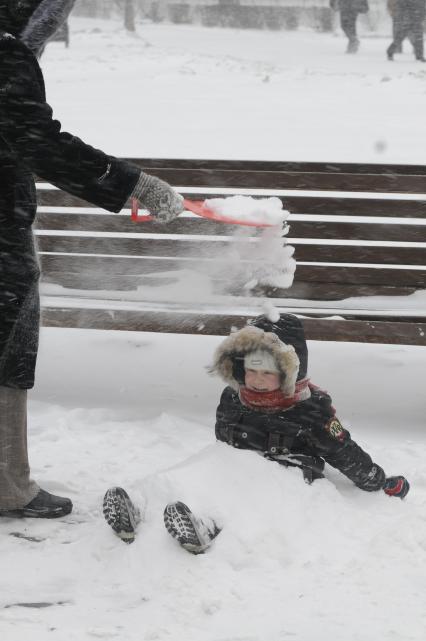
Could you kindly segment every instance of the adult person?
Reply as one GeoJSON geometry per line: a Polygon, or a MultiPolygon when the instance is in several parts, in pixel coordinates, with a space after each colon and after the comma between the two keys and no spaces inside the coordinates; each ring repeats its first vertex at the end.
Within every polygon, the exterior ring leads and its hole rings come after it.
{"type": "Polygon", "coordinates": [[[424,52],[423,25],[425,17],[425,0],[394,0],[392,4],[393,34],[393,40],[386,52],[388,60],[393,61],[394,54],[402,52],[402,44],[405,38],[409,38],[414,50],[415,59],[425,63],[424,52]]]}
{"type": "Polygon", "coordinates": [[[36,59],[47,40],[67,18],[75,0],[0,0],[0,515],[51,518],[65,515],[73,509],[69,498],[57,497],[41,489],[30,477],[27,449],[27,390],[33,386],[38,344],[39,323],[38,266],[31,228],[36,211],[34,174],[64,190],[110,211],[119,212],[131,195],[160,222],[169,222],[182,211],[182,198],[166,183],[142,172],[135,166],[108,155],[86,144],[76,137],[61,131],[61,124],[52,118],[52,110],[46,101],[43,75],[36,59]]]}
{"type": "Polygon", "coordinates": [[[358,16],[361,13],[367,13],[369,9],[368,0],[330,0],[330,5],[332,9],[340,12],[340,19],[341,27],[348,39],[346,53],[354,54],[358,51],[360,43],[357,33],[356,25],[358,16]]]}

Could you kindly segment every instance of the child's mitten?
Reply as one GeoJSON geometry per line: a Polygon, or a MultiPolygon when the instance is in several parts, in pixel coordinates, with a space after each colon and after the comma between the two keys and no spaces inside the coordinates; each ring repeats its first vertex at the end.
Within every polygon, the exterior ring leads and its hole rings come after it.
{"type": "Polygon", "coordinates": [[[402,499],[406,496],[410,488],[409,482],[402,476],[393,476],[386,479],[384,484],[383,489],[386,494],[390,496],[394,496],[398,497],[402,499]]]}

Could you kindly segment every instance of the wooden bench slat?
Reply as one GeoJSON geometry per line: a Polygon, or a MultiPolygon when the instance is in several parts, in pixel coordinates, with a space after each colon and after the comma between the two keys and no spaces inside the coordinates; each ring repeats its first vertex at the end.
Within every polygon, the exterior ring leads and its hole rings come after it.
{"type": "MultiPolygon", "coordinates": [[[[167,272],[176,272],[183,269],[199,271],[200,265],[198,260],[176,260],[170,259],[160,260],[153,258],[139,258],[129,259],[117,257],[113,258],[95,256],[83,256],[40,254],[42,271],[46,274],[55,272],[88,275],[92,277],[97,273],[100,277],[113,276],[143,276],[147,274],[163,274],[167,272]]],[[[403,268],[397,269],[357,267],[341,267],[337,270],[335,266],[302,264],[297,267],[295,275],[295,282],[318,283],[334,283],[360,285],[376,285],[410,287],[421,289],[426,288],[426,269],[408,271],[403,268]]]]}
{"type": "Polygon", "coordinates": [[[355,342],[415,345],[426,345],[426,322],[406,322],[371,320],[345,320],[333,322],[320,319],[304,319],[303,322],[308,340],[321,340],[355,342]]]}
{"type": "Polygon", "coordinates": [[[82,274],[84,275],[88,273],[92,278],[97,272],[100,277],[114,275],[138,276],[155,273],[174,272],[186,267],[196,269],[197,261],[181,261],[173,259],[160,260],[153,258],[146,258],[137,257],[131,260],[127,258],[115,257],[88,256],[66,255],[40,254],[41,269],[43,273],[48,274],[52,272],[82,274]]]}
{"type": "MultiPolygon", "coordinates": [[[[364,197],[347,197],[323,195],[302,195],[295,193],[289,195],[277,196],[281,201],[284,209],[293,214],[324,215],[364,216],[373,217],[422,218],[426,218],[426,199],[402,199],[397,196],[388,198],[364,197]]],[[[204,192],[195,194],[181,192],[184,197],[194,200],[202,200],[212,198],[223,198],[230,195],[219,191],[215,194],[204,192]]]]}
{"type": "MultiPolygon", "coordinates": [[[[257,286],[250,291],[251,295],[270,298],[274,298],[303,299],[309,301],[340,301],[352,297],[381,296],[393,297],[398,296],[407,296],[417,291],[415,287],[400,286],[400,287],[381,284],[373,285],[355,284],[328,282],[305,282],[296,279],[291,287],[285,290],[269,286],[257,286]]],[[[230,293],[238,296],[238,292],[231,289],[230,293]]]]}
{"type": "MultiPolygon", "coordinates": [[[[351,297],[374,296],[406,296],[414,293],[417,288],[402,286],[352,284],[327,282],[303,282],[296,279],[292,286],[286,290],[270,287],[258,286],[250,292],[257,296],[274,298],[303,299],[315,301],[337,301],[351,297]]],[[[115,291],[135,291],[139,286],[156,287],[177,283],[177,276],[157,274],[133,275],[119,275],[99,273],[95,274],[88,273],[60,272],[51,271],[43,273],[42,282],[78,290],[91,290],[98,291],[102,290],[115,291]]],[[[226,283],[218,278],[216,282],[217,291],[226,291],[226,283]]],[[[235,296],[241,296],[244,292],[240,289],[230,287],[228,292],[235,296]]]]}
{"type": "MultiPolygon", "coordinates": [[[[44,326],[55,327],[72,327],[132,331],[156,331],[188,334],[225,335],[229,333],[232,327],[244,327],[249,317],[241,315],[219,315],[180,313],[167,313],[147,311],[139,312],[121,310],[81,309],[64,309],[59,306],[55,308],[49,307],[43,309],[42,320],[44,326]]],[[[303,318],[307,340],[339,340],[360,342],[426,345],[426,323],[373,320],[331,320],[303,318]]]]}
{"type": "Polygon", "coordinates": [[[393,246],[392,247],[349,245],[311,245],[295,244],[295,257],[297,261],[327,262],[344,263],[384,264],[389,265],[410,265],[426,266],[426,248],[397,247],[393,246]]]}
{"type": "Polygon", "coordinates": [[[287,209],[292,213],[315,215],[335,215],[381,217],[414,218],[426,218],[426,200],[408,200],[394,199],[335,197],[319,196],[304,196],[290,195],[282,198],[283,202],[283,208],[287,209]]]}
{"type": "MultiPolygon", "coordinates": [[[[187,169],[201,169],[214,172],[220,169],[227,170],[253,172],[266,172],[270,171],[281,172],[290,171],[294,173],[364,175],[364,174],[393,176],[396,180],[400,176],[426,176],[426,165],[420,165],[375,163],[350,163],[328,162],[284,161],[271,161],[263,160],[259,161],[247,160],[208,159],[156,158],[127,158],[122,159],[148,171],[161,168],[168,169],[174,168],[187,169]]],[[[36,181],[43,181],[42,177],[36,177],[36,181]]]]}
{"type": "MultiPolygon", "coordinates": [[[[128,216],[78,214],[72,213],[66,214],[38,213],[35,229],[44,231],[57,230],[71,231],[76,230],[91,232],[128,233],[186,234],[217,235],[231,235],[235,233],[236,227],[200,218],[179,218],[166,226],[149,221],[136,224],[128,216]]],[[[291,245],[291,237],[301,238],[371,240],[413,242],[426,242],[426,225],[404,224],[332,222],[302,221],[293,220],[289,217],[290,228],[289,241],[291,245]]],[[[254,235],[260,235],[254,228],[247,228],[244,233],[254,235]]]]}
{"type": "MultiPolygon", "coordinates": [[[[181,217],[166,225],[148,221],[140,223],[134,223],[129,216],[102,214],[85,214],[71,213],[67,214],[40,212],[37,216],[35,229],[42,230],[64,230],[71,231],[75,230],[91,232],[132,233],[142,234],[146,233],[167,234],[222,235],[231,235],[235,227],[199,217],[181,217]]],[[[257,234],[255,228],[248,228],[253,236],[257,234]]]]}
{"type": "Polygon", "coordinates": [[[226,240],[220,241],[200,241],[195,237],[190,240],[154,238],[155,239],[145,238],[143,235],[139,238],[94,237],[74,236],[40,236],[37,240],[39,251],[49,252],[87,253],[129,256],[149,256],[178,258],[200,258],[217,257],[227,249],[230,243],[226,240]]]}
{"type": "Polygon", "coordinates": [[[340,239],[381,241],[386,242],[394,241],[399,242],[426,242],[426,225],[411,225],[368,223],[364,224],[358,223],[335,222],[333,223],[327,222],[293,221],[289,219],[290,230],[288,236],[288,241],[291,245],[291,238],[340,239]]]}
{"type": "Polygon", "coordinates": [[[190,187],[223,187],[239,189],[244,188],[257,188],[281,190],[291,189],[308,190],[359,191],[377,193],[410,193],[414,194],[423,193],[425,189],[425,176],[399,176],[373,175],[319,174],[301,174],[292,172],[266,171],[255,172],[218,170],[213,174],[210,170],[186,169],[168,169],[160,168],[151,170],[151,173],[173,185],[178,186],[182,185],[190,187]]]}
{"type": "Polygon", "coordinates": [[[173,159],[153,158],[126,158],[124,159],[144,169],[167,168],[177,168],[188,169],[197,168],[214,172],[220,169],[245,171],[249,172],[258,171],[291,171],[297,173],[335,174],[339,173],[359,175],[367,174],[399,176],[409,175],[426,176],[426,165],[410,165],[378,163],[351,163],[329,162],[283,161],[268,161],[213,159],[185,159],[177,158],[173,159]]]}
{"type": "MultiPolygon", "coordinates": [[[[38,241],[39,250],[45,252],[87,253],[138,256],[178,257],[183,258],[189,257],[202,259],[213,258],[220,259],[226,251],[231,251],[233,245],[232,241],[213,241],[193,239],[148,239],[143,236],[139,238],[117,238],[73,236],[39,236],[38,241]]],[[[393,246],[386,247],[378,246],[345,245],[295,244],[295,256],[298,261],[383,264],[426,265],[426,248],[397,247],[393,246]]],[[[250,251],[249,246],[245,251],[250,251]]]]}
{"type": "Polygon", "coordinates": [[[97,272],[93,273],[83,273],[55,271],[44,271],[41,280],[42,284],[52,284],[59,285],[65,288],[85,291],[90,290],[98,291],[102,290],[106,290],[114,292],[121,291],[121,292],[134,291],[140,286],[145,286],[154,288],[166,285],[175,284],[177,280],[176,276],[170,276],[159,273],[136,275],[122,275],[108,274],[97,272]]]}
{"type": "Polygon", "coordinates": [[[371,284],[380,285],[414,287],[418,289],[422,289],[426,288],[426,269],[410,270],[403,268],[388,269],[386,268],[352,267],[341,266],[338,269],[334,266],[320,265],[309,265],[299,264],[296,270],[295,281],[318,283],[331,282],[345,284],[371,284]]]}
{"type": "MultiPolygon", "coordinates": [[[[360,198],[321,196],[312,196],[291,194],[293,195],[279,197],[283,204],[283,208],[294,214],[325,215],[368,216],[373,217],[426,218],[426,200],[383,199],[366,197],[360,198]]],[[[79,198],[58,190],[42,189],[37,192],[38,206],[53,207],[94,208],[94,205],[79,198]]],[[[196,194],[190,194],[183,191],[181,195],[192,200],[203,200],[216,197],[220,198],[228,196],[222,193],[212,194],[204,193],[196,194]]],[[[125,205],[130,210],[130,202],[125,205]]]]}
{"type": "Polygon", "coordinates": [[[217,188],[281,190],[347,191],[357,192],[423,194],[425,190],[425,176],[420,176],[367,175],[325,174],[302,174],[292,172],[266,171],[253,172],[226,170],[217,170],[214,174],[209,170],[187,169],[170,169],[161,168],[150,170],[152,174],[177,187],[217,188]]]}
{"type": "Polygon", "coordinates": [[[334,163],[306,163],[266,161],[248,161],[160,159],[127,159],[146,171],[162,178],[174,185],[221,187],[243,187],[265,189],[324,189],[358,191],[405,193],[424,193],[424,185],[426,173],[425,167],[421,166],[374,164],[334,163]]]}

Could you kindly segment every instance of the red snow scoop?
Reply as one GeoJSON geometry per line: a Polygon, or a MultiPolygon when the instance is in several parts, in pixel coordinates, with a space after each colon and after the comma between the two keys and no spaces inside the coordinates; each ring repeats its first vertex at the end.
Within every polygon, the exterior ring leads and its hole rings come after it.
{"type": "MultiPolygon", "coordinates": [[[[201,217],[228,224],[258,227],[270,227],[275,226],[270,223],[258,222],[233,218],[226,216],[224,216],[209,209],[204,203],[204,201],[192,201],[185,198],[183,203],[186,210],[196,214],[201,217]]],[[[143,222],[155,219],[150,215],[138,215],[138,203],[137,199],[132,199],[131,219],[135,222],[143,222]]]]}

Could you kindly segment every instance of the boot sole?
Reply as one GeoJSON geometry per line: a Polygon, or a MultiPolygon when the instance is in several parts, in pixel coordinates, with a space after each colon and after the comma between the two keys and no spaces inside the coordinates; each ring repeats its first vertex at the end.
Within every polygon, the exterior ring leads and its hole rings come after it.
{"type": "Polygon", "coordinates": [[[134,541],[137,527],[140,520],[140,515],[138,510],[134,505],[127,493],[123,488],[117,487],[108,489],[103,500],[103,513],[107,522],[120,539],[129,544],[134,541]]]}
{"type": "Polygon", "coordinates": [[[197,526],[193,515],[188,506],[181,502],[177,502],[167,505],[164,511],[164,523],[167,530],[173,538],[175,538],[184,549],[193,554],[202,554],[209,547],[211,542],[203,543],[198,535],[197,526]]]}

